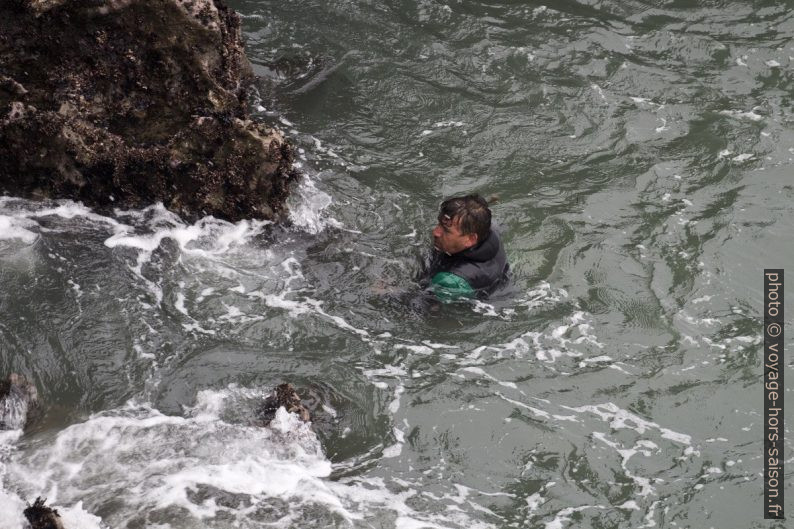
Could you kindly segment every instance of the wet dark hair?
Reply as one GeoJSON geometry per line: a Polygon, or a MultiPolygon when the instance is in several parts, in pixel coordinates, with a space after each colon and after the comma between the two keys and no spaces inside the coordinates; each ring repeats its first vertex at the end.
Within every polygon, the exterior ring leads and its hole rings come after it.
{"type": "Polygon", "coordinates": [[[466,235],[474,233],[478,238],[478,243],[484,241],[490,232],[491,224],[491,212],[485,199],[476,193],[462,197],[454,197],[446,200],[441,204],[438,219],[440,223],[447,226],[459,219],[459,228],[462,234],[466,235]]]}

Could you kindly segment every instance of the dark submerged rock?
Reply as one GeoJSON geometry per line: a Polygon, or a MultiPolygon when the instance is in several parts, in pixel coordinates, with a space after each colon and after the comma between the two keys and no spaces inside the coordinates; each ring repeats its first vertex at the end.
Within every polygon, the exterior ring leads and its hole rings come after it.
{"type": "Polygon", "coordinates": [[[276,219],[284,215],[290,181],[297,176],[293,164],[293,150],[279,131],[249,120],[246,89],[253,75],[242,46],[239,17],[221,0],[13,0],[0,3],[0,191],[35,198],[70,198],[94,207],[141,207],[158,201],[191,221],[207,214],[232,221],[247,218],[276,219]]]}
{"type": "Polygon", "coordinates": [[[5,380],[0,381],[0,430],[23,429],[32,414],[38,407],[38,393],[36,387],[22,375],[13,373],[5,380]]]}
{"type": "Polygon", "coordinates": [[[282,406],[290,413],[296,413],[302,421],[307,422],[311,420],[310,413],[302,403],[300,397],[293,386],[288,383],[283,383],[275,388],[265,400],[259,412],[259,418],[262,424],[266,427],[274,419],[277,411],[282,406]]]}
{"type": "Polygon", "coordinates": [[[28,507],[22,512],[30,524],[32,529],[64,529],[60,516],[57,510],[50,508],[45,505],[47,499],[42,499],[41,497],[37,497],[33,505],[28,504],[28,507]]]}

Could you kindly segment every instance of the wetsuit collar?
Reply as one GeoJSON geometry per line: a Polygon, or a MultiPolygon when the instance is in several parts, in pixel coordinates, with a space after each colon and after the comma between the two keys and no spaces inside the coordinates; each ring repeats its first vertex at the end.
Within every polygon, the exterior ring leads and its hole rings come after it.
{"type": "Polygon", "coordinates": [[[490,260],[496,255],[499,249],[499,241],[498,237],[492,229],[486,238],[478,243],[477,245],[452,255],[452,257],[461,258],[472,261],[483,262],[490,260]]]}

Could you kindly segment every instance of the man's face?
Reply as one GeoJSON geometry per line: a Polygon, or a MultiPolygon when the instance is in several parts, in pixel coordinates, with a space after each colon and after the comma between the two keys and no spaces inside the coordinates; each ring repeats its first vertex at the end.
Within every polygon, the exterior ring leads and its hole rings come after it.
{"type": "Polygon", "coordinates": [[[460,218],[457,217],[453,219],[448,216],[444,215],[439,217],[439,221],[435,228],[432,230],[432,234],[435,248],[450,255],[463,251],[473,246],[477,243],[477,234],[462,234],[460,228],[460,218]]]}

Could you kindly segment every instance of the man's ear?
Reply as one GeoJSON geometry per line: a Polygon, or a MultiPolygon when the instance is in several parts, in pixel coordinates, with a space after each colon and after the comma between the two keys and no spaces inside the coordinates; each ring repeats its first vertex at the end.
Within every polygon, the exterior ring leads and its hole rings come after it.
{"type": "Polygon", "coordinates": [[[469,246],[470,247],[476,246],[478,242],[478,236],[476,233],[467,234],[469,246]]]}

